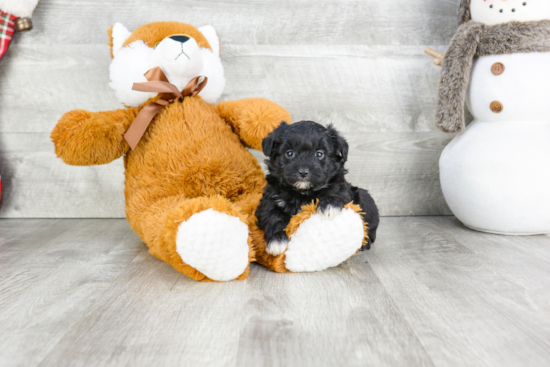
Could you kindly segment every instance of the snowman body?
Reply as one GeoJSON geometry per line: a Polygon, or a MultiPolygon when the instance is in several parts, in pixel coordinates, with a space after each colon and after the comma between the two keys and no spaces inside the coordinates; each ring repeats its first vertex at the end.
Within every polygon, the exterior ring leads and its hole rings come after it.
{"type": "Polygon", "coordinates": [[[481,57],[474,62],[466,98],[467,105],[475,120],[451,141],[443,151],[440,160],[440,176],[443,193],[450,208],[458,219],[470,228],[487,232],[507,234],[531,234],[550,233],[550,94],[548,90],[550,83],[550,53],[524,53],[518,54],[487,56],[481,57]],[[503,65],[505,70],[497,75],[493,72],[495,63],[503,65]],[[501,111],[494,112],[490,105],[497,101],[502,107],[501,111]]]}
{"type": "Polygon", "coordinates": [[[550,83],[550,53],[530,53],[479,57],[474,64],[466,99],[467,105],[475,120],[451,141],[443,151],[439,162],[441,185],[446,202],[457,218],[468,227],[481,231],[506,234],[529,234],[550,233],[550,94],[548,90],[550,83]],[[504,72],[496,76],[492,70],[496,63],[504,65],[504,72]],[[490,105],[498,101],[502,106],[502,112],[493,112],[490,105]]]}
{"type": "MultiPolygon", "coordinates": [[[[443,194],[450,208],[458,219],[470,228],[492,233],[524,235],[550,233],[550,52],[526,52],[484,56],[474,59],[465,101],[474,118],[473,122],[453,139],[443,151],[440,160],[440,177],[443,194]]],[[[550,19],[550,1],[532,0],[461,0],[461,11],[470,11],[471,20],[490,26],[515,21],[523,22],[550,19]]],[[[461,15],[461,20],[466,21],[466,16],[461,15]]]]}

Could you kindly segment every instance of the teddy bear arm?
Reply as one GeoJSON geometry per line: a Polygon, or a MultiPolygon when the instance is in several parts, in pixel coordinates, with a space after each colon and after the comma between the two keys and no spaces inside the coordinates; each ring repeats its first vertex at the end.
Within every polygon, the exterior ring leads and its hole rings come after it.
{"type": "Polygon", "coordinates": [[[95,165],[108,163],[120,157],[128,151],[129,147],[124,138],[124,134],[137,115],[138,109],[132,108],[125,108],[112,111],[92,112],[81,110],[75,110],[65,113],[58,122],[51,134],[51,138],[55,146],[56,155],[66,163],[72,165],[95,165]]]}
{"type": "Polygon", "coordinates": [[[261,98],[249,98],[240,100],[220,102],[216,106],[219,114],[233,129],[245,146],[262,151],[261,141],[283,121],[291,124],[291,117],[289,112],[281,106],[271,101],[261,98]]]}

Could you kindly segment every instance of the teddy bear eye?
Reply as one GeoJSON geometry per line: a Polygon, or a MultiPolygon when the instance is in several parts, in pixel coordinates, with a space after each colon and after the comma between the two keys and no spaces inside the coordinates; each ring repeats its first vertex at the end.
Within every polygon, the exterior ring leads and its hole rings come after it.
{"type": "Polygon", "coordinates": [[[320,150],[316,152],[315,155],[319,160],[323,159],[325,155],[326,154],[322,151],[320,150]]]}
{"type": "Polygon", "coordinates": [[[291,150],[290,150],[286,152],[286,156],[289,158],[295,157],[294,156],[294,152],[291,150]]]}

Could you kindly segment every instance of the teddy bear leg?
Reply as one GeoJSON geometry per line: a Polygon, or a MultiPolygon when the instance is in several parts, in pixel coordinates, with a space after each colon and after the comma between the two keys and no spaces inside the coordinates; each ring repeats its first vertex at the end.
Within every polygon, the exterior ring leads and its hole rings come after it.
{"type": "Polygon", "coordinates": [[[187,199],[175,197],[165,199],[153,205],[148,211],[147,215],[144,219],[146,224],[141,226],[151,253],[161,259],[168,262],[177,270],[196,280],[209,281],[226,281],[247,278],[251,254],[247,217],[240,212],[238,207],[225,198],[220,196],[187,199]]]}
{"type": "Polygon", "coordinates": [[[329,217],[316,213],[316,204],[310,204],[302,208],[303,210],[292,218],[286,229],[290,239],[286,252],[276,257],[269,255],[265,250],[265,243],[256,250],[256,258],[258,262],[270,269],[279,272],[306,272],[321,271],[339,265],[355,254],[362,246],[366,238],[368,238],[367,225],[363,220],[360,214],[361,210],[359,206],[351,204],[346,205],[342,211],[336,215],[329,217]]]}

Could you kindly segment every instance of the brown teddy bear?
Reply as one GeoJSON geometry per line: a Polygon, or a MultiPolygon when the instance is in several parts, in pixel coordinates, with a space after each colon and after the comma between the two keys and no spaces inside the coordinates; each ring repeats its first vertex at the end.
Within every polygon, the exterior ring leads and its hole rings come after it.
{"type": "Polygon", "coordinates": [[[310,206],[293,218],[287,229],[291,239],[286,253],[274,258],[266,252],[263,233],[256,227],[254,213],[266,183],[261,167],[247,148],[260,149],[262,140],[283,121],[290,122],[289,112],[273,102],[258,98],[222,102],[212,105],[223,92],[225,80],[219,54],[219,40],[213,26],[198,27],[178,22],[157,22],[144,25],[130,32],[119,22],[109,29],[112,62],[110,66],[110,84],[125,107],[116,111],[96,112],[74,110],[64,114],[51,134],[56,153],[65,163],[73,165],[106,164],[124,155],[126,214],[131,226],[148,246],[151,253],[193,279],[223,281],[247,278],[250,261],[256,261],[277,272],[322,270],[346,260],[360,248],[364,235],[364,224],[358,214],[359,208],[349,204],[336,218],[328,219],[315,213],[315,205],[310,206]]]}

